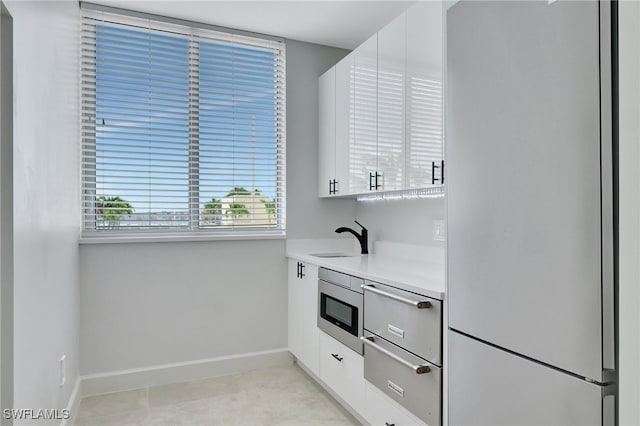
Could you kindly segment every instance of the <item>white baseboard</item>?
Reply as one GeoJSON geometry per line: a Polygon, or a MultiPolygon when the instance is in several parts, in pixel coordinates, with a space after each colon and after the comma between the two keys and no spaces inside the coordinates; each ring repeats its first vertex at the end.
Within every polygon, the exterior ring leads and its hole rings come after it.
{"type": "Polygon", "coordinates": [[[150,386],[182,382],[263,368],[288,365],[292,363],[293,359],[289,351],[285,348],[276,350],[259,352],[178,363],[167,364],[145,368],[126,370],[82,376],[81,395],[88,396],[142,388],[150,386]]]}
{"type": "Polygon", "coordinates": [[[75,383],[66,408],[69,411],[70,415],[69,419],[64,419],[61,421],[60,426],[67,426],[68,423],[72,424],[78,412],[82,395],[82,379],[79,375],[76,379],[75,383]]]}

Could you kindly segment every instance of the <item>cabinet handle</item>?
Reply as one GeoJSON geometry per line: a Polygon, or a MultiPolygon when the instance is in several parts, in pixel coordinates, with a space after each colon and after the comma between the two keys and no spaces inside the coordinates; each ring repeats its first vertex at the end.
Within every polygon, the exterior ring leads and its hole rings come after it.
{"type": "Polygon", "coordinates": [[[304,269],[305,267],[304,263],[300,263],[300,278],[303,279],[301,278],[305,277],[304,269]]]}
{"type": "Polygon", "coordinates": [[[441,183],[439,184],[444,184],[444,168],[445,164],[444,160],[441,160],[438,165],[437,162],[432,162],[432,183],[434,186],[436,182],[441,183]],[[435,173],[436,169],[440,169],[440,178],[436,178],[435,173]]]}
{"type": "Polygon", "coordinates": [[[382,185],[383,184],[379,184],[379,178],[382,178],[383,175],[377,171],[374,172],[376,173],[370,172],[369,175],[369,190],[379,190],[382,185]]]}
{"type": "Polygon", "coordinates": [[[431,368],[427,365],[415,365],[407,361],[393,353],[382,347],[374,343],[374,336],[363,336],[359,338],[370,347],[375,349],[398,362],[399,363],[414,371],[417,374],[424,374],[430,372],[431,368]]]}
{"type": "Polygon", "coordinates": [[[395,423],[393,423],[385,422],[385,426],[395,426],[395,423]]]}
{"type": "Polygon", "coordinates": [[[337,360],[337,361],[341,362],[343,361],[343,357],[341,357],[337,354],[333,354],[332,352],[331,356],[337,360]]]}
{"type": "Polygon", "coordinates": [[[338,181],[334,179],[333,180],[329,180],[329,194],[331,195],[335,195],[338,191],[336,187],[336,185],[338,181]]]}
{"type": "Polygon", "coordinates": [[[418,309],[424,309],[429,308],[433,305],[428,301],[422,301],[414,300],[406,298],[390,293],[380,290],[371,285],[366,285],[364,284],[360,286],[365,292],[369,292],[377,294],[381,296],[389,298],[415,307],[418,309]]]}
{"type": "Polygon", "coordinates": [[[435,176],[435,170],[437,167],[435,162],[433,160],[432,162],[432,185],[435,185],[436,180],[437,180],[435,176]]]}

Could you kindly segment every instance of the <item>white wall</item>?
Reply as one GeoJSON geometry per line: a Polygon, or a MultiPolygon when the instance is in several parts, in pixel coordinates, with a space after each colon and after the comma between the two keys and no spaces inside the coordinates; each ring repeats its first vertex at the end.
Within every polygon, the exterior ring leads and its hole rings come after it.
{"type": "Polygon", "coordinates": [[[79,11],[76,2],[33,2],[7,1],[6,5],[13,17],[14,41],[14,276],[15,283],[14,302],[14,406],[21,408],[65,408],[78,375],[78,341],[79,295],[78,280],[79,184],[78,51],[79,11]],[[59,358],[66,353],[67,383],[59,387],[59,358]]]}
{"type": "Polygon", "coordinates": [[[444,220],[445,216],[444,207],[444,198],[434,198],[432,199],[363,201],[357,203],[357,220],[370,230],[370,239],[374,241],[378,240],[391,241],[415,245],[423,245],[442,248],[444,251],[444,243],[440,241],[434,241],[433,236],[434,220],[444,220]]]}
{"type": "MultiPolygon", "coordinates": [[[[256,240],[171,243],[81,245],[81,374],[100,373],[282,348],[287,348],[287,290],[284,240],[256,240]]],[[[332,237],[334,228],[352,220],[355,215],[355,200],[336,200],[320,201],[317,197],[317,77],[347,53],[342,50],[292,41],[287,41],[287,238],[332,237]]]]}
{"type": "Polygon", "coordinates": [[[341,49],[331,49],[321,46],[288,40],[287,45],[287,217],[287,238],[339,237],[332,231],[341,226],[349,226],[356,214],[356,205],[354,199],[319,199],[318,193],[318,77],[345,56],[349,52],[341,49]]]}
{"type": "Polygon", "coordinates": [[[107,372],[287,347],[286,264],[284,254],[284,240],[259,240],[255,241],[236,241],[84,245],[81,249],[82,308],[81,313],[81,370],[83,374],[107,372]]]}
{"type": "Polygon", "coordinates": [[[0,4],[1,8],[0,23],[0,283],[0,405],[2,409],[13,406],[13,272],[13,76],[13,57],[12,20],[4,4],[0,4]]]}
{"type": "Polygon", "coordinates": [[[619,304],[619,425],[640,425],[640,245],[640,175],[639,171],[640,153],[638,142],[640,138],[640,4],[636,2],[624,1],[619,3],[619,102],[620,108],[619,137],[619,304]]]}

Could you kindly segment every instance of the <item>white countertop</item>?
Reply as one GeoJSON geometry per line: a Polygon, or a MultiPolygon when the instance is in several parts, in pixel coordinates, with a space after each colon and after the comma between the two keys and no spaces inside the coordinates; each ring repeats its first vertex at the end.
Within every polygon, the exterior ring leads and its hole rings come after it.
{"type": "Polygon", "coordinates": [[[409,246],[392,243],[376,242],[374,249],[375,253],[366,255],[357,254],[351,240],[287,240],[287,257],[395,287],[444,301],[445,293],[445,280],[444,249],[416,246],[409,246]],[[310,253],[342,252],[355,253],[350,257],[321,258],[310,255],[310,253]]]}

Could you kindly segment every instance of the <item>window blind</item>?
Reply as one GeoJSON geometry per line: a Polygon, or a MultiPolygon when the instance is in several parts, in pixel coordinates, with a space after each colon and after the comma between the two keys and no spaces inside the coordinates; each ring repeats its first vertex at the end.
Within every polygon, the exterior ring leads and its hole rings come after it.
{"type": "Polygon", "coordinates": [[[86,235],[129,232],[206,231],[283,233],[285,225],[285,49],[282,41],[190,25],[116,13],[84,6],[81,35],[82,91],[81,99],[83,228],[86,235]]]}

